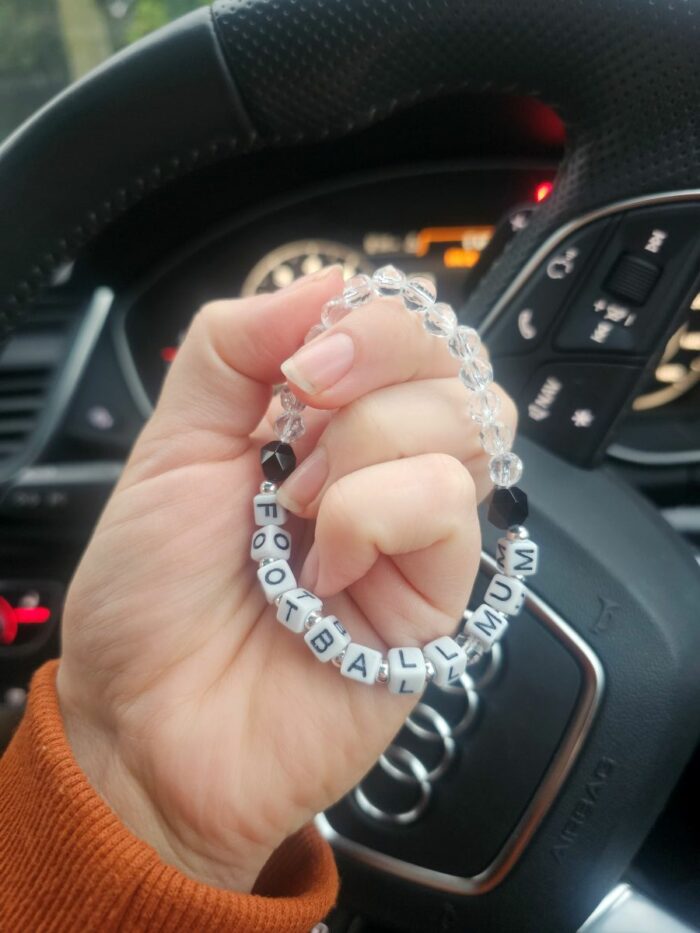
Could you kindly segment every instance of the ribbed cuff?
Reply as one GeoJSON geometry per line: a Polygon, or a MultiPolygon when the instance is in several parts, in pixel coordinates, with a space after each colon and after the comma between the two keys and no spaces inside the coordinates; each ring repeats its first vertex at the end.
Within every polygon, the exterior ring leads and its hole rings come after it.
{"type": "Polygon", "coordinates": [[[94,790],[74,760],[64,732],[55,686],[57,661],[45,665],[34,677],[25,716],[0,764],[0,926],[1,930],[69,931],[184,931],[242,933],[306,933],[329,912],[337,894],[338,878],[331,850],[310,825],[289,839],[272,855],[257,881],[254,895],[235,894],[196,882],[161,861],[155,850],[131,834],[94,790]]]}

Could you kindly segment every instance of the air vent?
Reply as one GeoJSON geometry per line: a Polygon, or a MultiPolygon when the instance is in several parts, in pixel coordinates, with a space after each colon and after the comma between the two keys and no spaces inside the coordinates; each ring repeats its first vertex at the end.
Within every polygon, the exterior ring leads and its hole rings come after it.
{"type": "Polygon", "coordinates": [[[30,312],[28,318],[0,350],[0,467],[20,455],[26,446],[44,409],[53,378],[69,347],[71,334],[80,314],[81,304],[79,300],[52,290],[45,295],[30,312]]]}

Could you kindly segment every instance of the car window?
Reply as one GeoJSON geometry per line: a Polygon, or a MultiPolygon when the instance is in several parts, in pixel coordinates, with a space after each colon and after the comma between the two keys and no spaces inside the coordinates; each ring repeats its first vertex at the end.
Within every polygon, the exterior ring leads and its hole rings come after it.
{"type": "Polygon", "coordinates": [[[34,111],[64,87],[90,70],[114,52],[183,14],[207,4],[209,0],[0,0],[0,140],[4,138],[34,111]]]}

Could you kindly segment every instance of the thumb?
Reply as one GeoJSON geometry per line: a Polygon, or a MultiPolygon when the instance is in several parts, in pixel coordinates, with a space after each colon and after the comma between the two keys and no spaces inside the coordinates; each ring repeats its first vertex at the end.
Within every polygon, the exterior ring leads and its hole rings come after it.
{"type": "Polygon", "coordinates": [[[181,465],[207,459],[236,457],[246,448],[248,436],[260,422],[269,404],[273,385],[283,379],[279,365],[301,345],[309,328],[319,321],[323,304],[343,290],[341,267],[333,266],[299,280],[278,292],[236,300],[218,300],[205,305],[196,315],[170,369],[154,412],[140,439],[131,464],[145,458],[151,460],[155,451],[162,470],[164,458],[181,465]]]}

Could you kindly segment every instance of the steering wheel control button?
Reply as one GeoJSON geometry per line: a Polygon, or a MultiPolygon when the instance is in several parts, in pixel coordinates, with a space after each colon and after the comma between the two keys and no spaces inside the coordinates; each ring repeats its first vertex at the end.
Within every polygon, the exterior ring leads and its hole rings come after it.
{"type": "Polygon", "coordinates": [[[521,425],[524,432],[550,449],[577,463],[591,463],[614,421],[622,412],[641,374],[640,368],[599,363],[555,362],[541,367],[534,376],[523,394],[524,408],[521,412],[521,425]]]}
{"type": "Polygon", "coordinates": [[[594,224],[569,238],[554,251],[537,270],[489,336],[489,346],[496,355],[526,353],[541,344],[576,283],[580,282],[609,228],[609,221],[594,224]]]}
{"type": "Polygon", "coordinates": [[[646,303],[661,273],[660,267],[654,263],[630,253],[623,254],[614,267],[605,283],[606,290],[615,296],[636,305],[642,305],[646,303]]]}
{"type": "Polygon", "coordinates": [[[626,353],[645,356],[655,349],[680,313],[684,312],[690,289],[697,275],[700,256],[700,209],[692,204],[631,211],[625,216],[615,230],[599,261],[595,263],[565,314],[563,323],[554,340],[559,350],[608,354],[626,353]]]}

